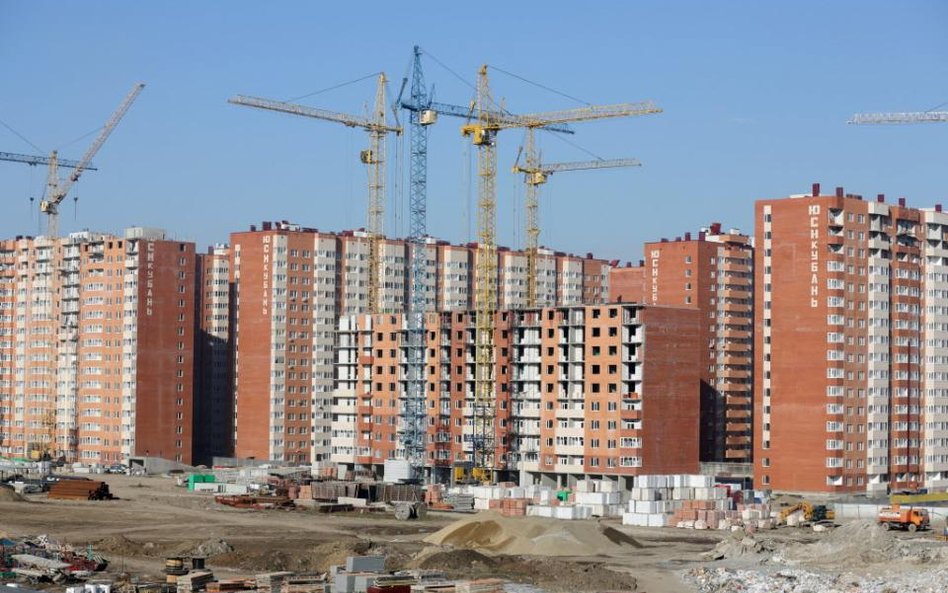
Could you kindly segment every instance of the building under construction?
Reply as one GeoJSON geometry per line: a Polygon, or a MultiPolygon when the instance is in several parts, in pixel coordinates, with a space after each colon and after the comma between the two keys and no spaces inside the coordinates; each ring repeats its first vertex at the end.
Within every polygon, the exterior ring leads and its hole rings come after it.
{"type": "MultiPolygon", "coordinates": [[[[475,325],[471,311],[426,314],[425,373],[426,446],[425,475],[433,481],[448,483],[479,469],[491,478],[551,485],[570,485],[579,479],[595,477],[631,478],[636,475],[698,471],[700,320],[698,310],[633,304],[610,304],[498,311],[494,320],[497,355],[492,371],[498,394],[490,406],[479,406],[475,396],[475,325]],[[490,428],[486,435],[478,432],[484,423],[490,428]]],[[[404,458],[401,412],[406,394],[407,363],[405,318],[401,315],[360,315],[341,318],[337,346],[337,387],[333,394],[332,461],[347,475],[382,475],[387,460],[404,458]]]]}

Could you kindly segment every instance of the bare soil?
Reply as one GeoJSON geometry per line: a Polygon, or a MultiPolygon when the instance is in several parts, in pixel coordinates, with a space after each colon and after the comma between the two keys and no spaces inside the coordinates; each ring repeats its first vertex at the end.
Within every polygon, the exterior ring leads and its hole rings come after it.
{"type": "MultiPolygon", "coordinates": [[[[401,522],[386,514],[321,514],[310,511],[260,511],[235,509],[216,504],[211,495],[188,492],[167,478],[102,476],[119,500],[94,502],[49,500],[43,495],[29,495],[25,501],[0,500],[0,530],[17,537],[43,534],[78,545],[91,545],[111,561],[110,572],[161,579],[165,556],[207,555],[207,566],[224,579],[272,570],[325,571],[330,565],[344,563],[346,555],[385,554],[389,570],[413,567],[443,569],[453,578],[501,577],[543,588],[551,592],[630,591],[653,593],[680,593],[695,590],[678,578],[681,571],[704,563],[702,556],[726,537],[725,533],[622,527],[617,520],[584,523],[577,529],[586,544],[551,555],[543,546],[527,555],[519,547],[480,550],[458,538],[453,545],[433,545],[423,540],[469,515],[430,512],[425,520],[401,522]]],[[[508,534],[536,533],[545,520],[503,519],[503,526],[508,534]]],[[[803,530],[785,537],[803,542],[815,535],[803,530]]],[[[552,520],[544,528],[559,532],[567,522],[552,520]]]]}

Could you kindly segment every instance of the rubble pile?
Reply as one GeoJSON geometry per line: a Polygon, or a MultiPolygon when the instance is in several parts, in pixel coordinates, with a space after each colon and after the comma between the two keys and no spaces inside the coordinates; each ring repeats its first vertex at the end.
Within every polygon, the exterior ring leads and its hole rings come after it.
{"type": "Polygon", "coordinates": [[[762,556],[761,561],[766,560],[777,548],[774,542],[767,540],[760,540],[748,534],[737,532],[722,540],[710,551],[703,556],[710,560],[721,560],[757,556],[762,556]]]}
{"type": "Polygon", "coordinates": [[[948,569],[918,572],[910,571],[878,577],[846,572],[836,575],[820,574],[799,569],[785,569],[769,572],[723,568],[696,568],[687,572],[684,577],[694,585],[699,593],[896,593],[944,593],[948,569]]]}

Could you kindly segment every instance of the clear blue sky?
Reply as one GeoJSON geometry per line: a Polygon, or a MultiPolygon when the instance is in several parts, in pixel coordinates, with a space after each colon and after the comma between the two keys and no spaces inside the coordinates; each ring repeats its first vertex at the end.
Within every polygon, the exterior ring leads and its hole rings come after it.
{"type": "MultiPolygon", "coordinates": [[[[661,115],[576,126],[575,144],[601,157],[637,156],[645,165],[638,169],[558,174],[543,189],[543,244],[559,249],[618,259],[640,259],[642,241],[675,236],[715,221],[751,232],[754,200],[805,192],[813,181],[867,195],[904,196],[917,207],[948,200],[948,125],[850,127],[844,122],[857,111],[926,110],[948,100],[948,4],[942,0],[912,1],[528,2],[401,3],[383,2],[33,2],[0,0],[0,118],[45,151],[62,146],[62,156],[79,158],[92,137],[68,144],[102,124],[136,80],[149,85],[94,161],[100,171],[86,173],[78,184],[78,209],[69,197],[61,215],[63,232],[85,228],[116,231],[130,225],[158,226],[203,245],[227,241],[229,233],[265,219],[286,219],[331,231],[364,225],[366,175],[356,156],[367,140],[364,133],[325,122],[257,111],[225,103],[236,92],[286,100],[384,69],[396,94],[416,43],[473,84],[477,67],[485,62],[595,104],[652,99],[666,110],[661,115]]],[[[431,135],[429,231],[453,242],[468,240],[467,195],[477,195],[464,170],[470,159],[457,119],[443,118],[431,135]]],[[[36,233],[38,222],[28,197],[41,195],[46,170],[0,161],[0,237],[36,233]]],[[[501,244],[517,246],[523,189],[509,170],[523,134],[509,130],[500,136],[498,228],[501,244]]],[[[576,106],[575,102],[495,72],[492,87],[512,112],[530,112],[576,106]]],[[[359,113],[372,98],[375,84],[368,80],[304,100],[312,105],[359,113]]],[[[467,103],[472,90],[429,58],[425,70],[441,102],[467,103]]],[[[583,160],[586,152],[543,134],[544,161],[583,160]]],[[[390,200],[389,234],[405,235],[405,191],[400,201],[390,200]]],[[[0,127],[0,151],[31,153],[34,148],[0,127]]]]}

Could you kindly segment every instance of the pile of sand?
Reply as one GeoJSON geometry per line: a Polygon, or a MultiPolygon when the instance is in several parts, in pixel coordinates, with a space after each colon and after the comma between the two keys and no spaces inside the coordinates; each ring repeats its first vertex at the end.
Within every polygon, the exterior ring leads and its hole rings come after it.
{"type": "Polygon", "coordinates": [[[781,554],[787,560],[811,564],[824,565],[829,564],[852,567],[889,562],[914,555],[910,548],[894,534],[886,530],[874,521],[862,520],[848,523],[828,533],[815,543],[788,546],[781,554]]]}
{"type": "Polygon", "coordinates": [[[591,521],[572,521],[535,517],[504,517],[496,513],[486,512],[473,517],[460,520],[426,537],[424,541],[431,544],[478,550],[485,553],[533,556],[585,556],[608,555],[643,546],[637,540],[617,530],[591,521]]]}
{"type": "Polygon", "coordinates": [[[3,486],[0,489],[0,502],[21,502],[26,501],[24,497],[17,493],[13,489],[3,486]]]}

